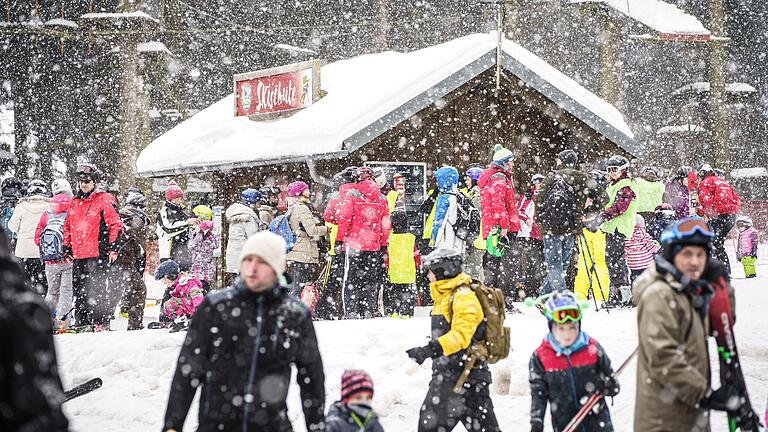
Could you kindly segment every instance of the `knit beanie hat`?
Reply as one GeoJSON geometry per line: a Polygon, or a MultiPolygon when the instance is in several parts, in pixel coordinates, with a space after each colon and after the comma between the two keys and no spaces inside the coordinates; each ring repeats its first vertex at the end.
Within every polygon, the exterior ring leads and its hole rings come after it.
{"type": "Polygon", "coordinates": [[[373,398],[374,388],[373,382],[369,374],[362,370],[345,370],[341,379],[341,401],[346,404],[350,398],[360,393],[367,393],[373,398]]]}
{"type": "Polygon", "coordinates": [[[69,196],[73,196],[73,191],[70,183],[65,179],[57,179],[52,182],[51,187],[51,191],[53,195],[64,194],[69,196]]]}
{"type": "Polygon", "coordinates": [[[498,165],[503,165],[508,162],[515,159],[513,152],[499,144],[494,145],[493,162],[498,165]]]}
{"type": "Polygon", "coordinates": [[[241,263],[247,257],[252,255],[257,256],[269,265],[273,269],[277,276],[282,275],[286,269],[286,244],[284,239],[280,236],[269,231],[260,231],[247,239],[240,253],[239,260],[241,263]]]}
{"type": "Polygon", "coordinates": [[[165,198],[167,201],[171,201],[177,198],[183,197],[184,193],[183,191],[174,180],[170,180],[167,185],[167,189],[165,191],[165,198]]]}
{"type": "Polygon", "coordinates": [[[288,197],[297,197],[301,195],[304,191],[309,189],[308,185],[304,182],[299,180],[291,183],[288,185],[287,190],[288,197]]]}

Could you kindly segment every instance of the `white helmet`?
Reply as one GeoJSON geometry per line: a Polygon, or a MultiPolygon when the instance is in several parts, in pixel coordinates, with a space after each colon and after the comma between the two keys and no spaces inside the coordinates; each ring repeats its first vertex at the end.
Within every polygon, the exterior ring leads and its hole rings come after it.
{"type": "Polygon", "coordinates": [[[52,182],[51,187],[52,195],[63,194],[61,193],[71,196],[73,195],[71,184],[65,179],[57,179],[52,182]]]}

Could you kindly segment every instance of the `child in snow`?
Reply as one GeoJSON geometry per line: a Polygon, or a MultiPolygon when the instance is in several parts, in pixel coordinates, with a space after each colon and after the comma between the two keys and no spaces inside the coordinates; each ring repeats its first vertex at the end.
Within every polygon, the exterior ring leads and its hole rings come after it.
{"type": "Polygon", "coordinates": [[[380,432],[384,431],[375,412],[371,407],[374,390],[372,379],[364,370],[344,370],[341,381],[341,399],[331,406],[325,420],[325,427],[324,432],[380,432]]]}
{"type": "Polygon", "coordinates": [[[71,201],[71,195],[64,193],[59,193],[53,197],[49,205],[49,209],[41,215],[36,229],[34,241],[40,251],[40,258],[43,260],[48,289],[45,299],[53,314],[55,328],[66,327],[69,313],[73,306],[73,264],[71,259],[65,256],[63,241],[63,226],[71,201]]]}
{"type": "Polygon", "coordinates": [[[643,217],[638,215],[636,218],[636,224],[631,238],[625,242],[625,249],[627,260],[627,264],[630,270],[630,275],[631,283],[634,283],[635,279],[647,269],[654,261],[655,255],[661,248],[660,244],[651,237],[646,231],[645,221],[643,217]]]}
{"type": "Polygon", "coordinates": [[[182,322],[189,319],[204,299],[204,294],[202,288],[202,284],[198,278],[186,272],[181,272],[178,263],[172,260],[168,260],[160,264],[155,271],[155,279],[161,281],[167,288],[162,303],[162,312],[168,321],[182,322]]]}
{"type": "Polygon", "coordinates": [[[389,239],[385,263],[388,271],[388,285],[383,292],[383,302],[386,315],[405,317],[411,317],[414,313],[416,290],[415,286],[420,259],[419,252],[415,244],[416,236],[408,232],[408,221],[406,213],[401,211],[395,211],[391,216],[392,230],[389,239]]]}
{"type": "Polygon", "coordinates": [[[757,252],[759,241],[758,232],[752,226],[752,222],[751,218],[744,216],[740,216],[736,222],[739,233],[737,255],[737,259],[742,263],[746,278],[756,278],[756,272],[755,265],[757,258],[757,252]]]}
{"type": "MultiPolygon", "coordinates": [[[[595,392],[607,396],[616,396],[619,391],[619,385],[614,376],[610,360],[600,344],[581,330],[582,306],[572,293],[565,291],[542,296],[538,300],[548,321],[549,333],[532,355],[529,366],[529,379],[532,401],[530,417],[532,432],[540,432],[544,430],[544,417],[548,403],[550,404],[551,420],[555,431],[561,431],[577,413],[584,402],[595,392]]],[[[599,402],[583,421],[579,430],[613,432],[609,410],[604,400],[599,402]]]]}
{"type": "Polygon", "coordinates": [[[213,232],[213,222],[209,220],[203,220],[197,223],[197,227],[188,244],[192,257],[191,273],[201,281],[203,292],[207,294],[210,289],[210,284],[214,279],[215,270],[213,253],[219,246],[219,239],[213,232]]]}

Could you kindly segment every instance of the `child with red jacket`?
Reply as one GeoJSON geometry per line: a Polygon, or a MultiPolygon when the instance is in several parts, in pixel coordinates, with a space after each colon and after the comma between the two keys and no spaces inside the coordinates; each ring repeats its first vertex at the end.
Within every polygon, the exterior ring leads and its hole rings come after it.
{"type": "Polygon", "coordinates": [[[703,216],[711,228],[715,236],[712,242],[713,257],[725,264],[729,275],[731,271],[730,262],[724,244],[729,232],[733,229],[740,204],[740,198],[731,185],[723,178],[716,175],[713,168],[707,164],[703,164],[698,170],[698,174],[702,179],[698,186],[698,201],[697,212],[699,216],[703,216]]]}

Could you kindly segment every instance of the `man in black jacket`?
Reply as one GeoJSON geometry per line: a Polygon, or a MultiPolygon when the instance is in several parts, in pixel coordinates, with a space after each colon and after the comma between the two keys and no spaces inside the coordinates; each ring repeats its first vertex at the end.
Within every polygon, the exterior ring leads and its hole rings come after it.
{"type": "Polygon", "coordinates": [[[4,230],[0,229],[0,431],[18,432],[29,431],[68,432],[68,422],[61,409],[64,396],[58,372],[52,333],[52,324],[50,312],[42,297],[35,293],[25,281],[21,267],[11,256],[8,240],[4,230]]]}
{"type": "Polygon", "coordinates": [[[281,237],[267,231],[261,231],[247,240],[240,255],[240,277],[233,286],[208,296],[195,313],[180,353],[165,416],[164,431],[180,431],[197,388],[202,385],[199,409],[199,431],[285,432],[293,430],[285,407],[291,373],[291,363],[296,367],[307,431],[322,431],[325,399],[323,366],[309,310],[278,283],[278,276],[285,271],[285,243],[281,237]]]}

